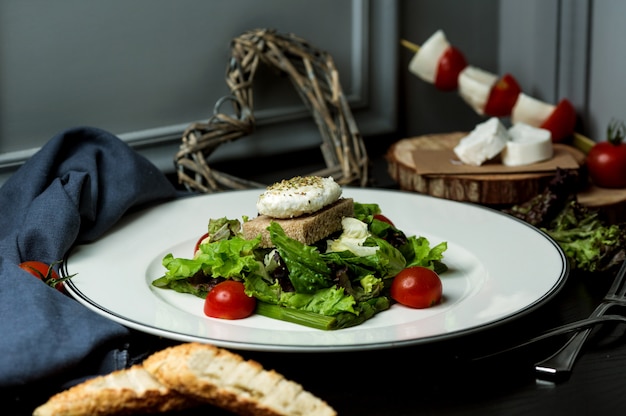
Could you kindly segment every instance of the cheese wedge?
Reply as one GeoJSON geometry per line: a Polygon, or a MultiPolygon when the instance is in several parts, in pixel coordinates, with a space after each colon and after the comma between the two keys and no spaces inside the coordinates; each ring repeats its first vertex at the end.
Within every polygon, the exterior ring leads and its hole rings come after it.
{"type": "Polygon", "coordinates": [[[423,43],[418,51],[413,57],[409,63],[409,71],[423,80],[432,84],[434,84],[440,58],[450,45],[443,31],[442,30],[438,30],[429,38],[423,43]]]}
{"type": "Polygon", "coordinates": [[[491,90],[498,80],[498,76],[473,66],[467,66],[459,75],[458,84],[459,82],[459,94],[464,100],[469,105],[479,114],[483,115],[485,106],[489,97],[491,90]]]}
{"type": "Polygon", "coordinates": [[[529,96],[523,93],[520,93],[516,102],[512,110],[511,119],[512,124],[514,125],[518,123],[525,123],[535,127],[540,127],[543,123],[552,113],[555,109],[555,106],[529,96]]]}
{"type": "Polygon", "coordinates": [[[553,148],[550,131],[545,129],[539,128],[523,123],[517,123],[508,130],[511,138],[507,143],[501,154],[502,163],[507,166],[522,166],[550,159],[553,155],[553,148]]]}
{"type": "Polygon", "coordinates": [[[479,124],[466,136],[462,138],[457,146],[453,149],[458,158],[465,164],[479,166],[498,155],[505,147],[510,138],[509,134],[506,128],[497,117],[493,117],[488,120],[479,124]]]}

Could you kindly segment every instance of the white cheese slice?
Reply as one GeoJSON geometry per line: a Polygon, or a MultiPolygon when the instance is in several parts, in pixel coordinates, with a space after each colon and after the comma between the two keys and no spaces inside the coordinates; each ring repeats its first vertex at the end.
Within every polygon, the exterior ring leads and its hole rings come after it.
{"type": "Polygon", "coordinates": [[[457,146],[453,149],[455,153],[463,163],[470,165],[479,166],[498,155],[505,147],[510,138],[509,134],[506,128],[497,117],[493,117],[488,120],[479,124],[466,136],[462,138],[457,146]]]}
{"type": "Polygon", "coordinates": [[[423,80],[432,84],[434,84],[440,58],[441,58],[445,51],[450,45],[443,31],[442,30],[438,30],[429,38],[423,43],[418,51],[413,57],[409,63],[409,71],[423,80]]]}
{"type": "Polygon", "coordinates": [[[259,214],[265,215],[276,218],[293,218],[305,214],[311,214],[336,201],[340,198],[342,191],[340,185],[336,183],[332,177],[308,176],[297,176],[290,179],[281,181],[268,186],[264,192],[259,196],[256,206],[259,214]]]}
{"type": "Polygon", "coordinates": [[[522,166],[550,159],[553,155],[553,148],[550,130],[539,128],[523,123],[518,123],[509,128],[509,134],[511,139],[506,145],[501,154],[502,163],[507,166],[522,166]]]}
{"type": "Polygon", "coordinates": [[[523,93],[520,93],[516,102],[512,110],[511,119],[512,124],[525,123],[535,127],[540,127],[543,123],[552,113],[555,109],[555,106],[544,102],[529,96],[523,93]]]}
{"type": "Polygon", "coordinates": [[[473,66],[467,66],[459,75],[458,85],[460,96],[479,114],[483,115],[485,106],[489,97],[492,88],[498,80],[498,76],[473,66]]]}

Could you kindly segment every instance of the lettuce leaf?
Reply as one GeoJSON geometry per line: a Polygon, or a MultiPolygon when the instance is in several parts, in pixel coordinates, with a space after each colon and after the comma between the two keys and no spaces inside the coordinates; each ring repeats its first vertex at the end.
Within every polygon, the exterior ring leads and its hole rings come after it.
{"type": "Polygon", "coordinates": [[[227,240],[235,236],[243,236],[241,222],[236,219],[229,219],[224,217],[217,219],[209,219],[208,229],[209,239],[210,242],[227,240]]]}
{"type": "Polygon", "coordinates": [[[588,272],[607,271],[619,267],[625,256],[624,246],[626,245],[626,229],[623,225],[606,223],[601,218],[598,210],[588,208],[572,199],[551,222],[548,227],[542,229],[554,239],[561,247],[575,269],[588,272]]]}
{"type": "Polygon", "coordinates": [[[408,239],[406,244],[400,247],[400,250],[407,261],[406,267],[419,266],[426,267],[438,273],[442,273],[447,270],[447,266],[443,263],[444,253],[447,249],[447,242],[442,242],[431,248],[429,240],[424,237],[411,236],[408,239]]]}
{"type": "Polygon", "coordinates": [[[405,259],[400,251],[384,240],[373,236],[369,236],[364,243],[365,246],[376,246],[379,248],[372,254],[364,256],[360,256],[348,250],[337,252],[327,252],[322,255],[325,261],[347,266],[351,271],[354,276],[365,276],[371,274],[375,275],[383,279],[389,278],[394,276],[405,267],[405,259]]]}
{"type": "Polygon", "coordinates": [[[255,256],[254,250],[260,245],[260,236],[252,240],[247,240],[241,237],[237,236],[229,239],[207,244],[200,245],[200,252],[196,254],[195,260],[201,262],[203,272],[207,275],[218,276],[227,278],[238,277],[243,277],[245,273],[257,270],[260,266],[255,256]]]}
{"type": "Polygon", "coordinates": [[[286,265],[289,272],[289,277],[296,291],[300,293],[313,293],[318,290],[332,286],[331,271],[318,249],[313,246],[309,246],[288,237],[278,223],[272,222],[268,228],[270,235],[270,239],[275,246],[286,265]]]}
{"type": "Polygon", "coordinates": [[[305,293],[287,292],[283,293],[278,304],[288,307],[317,313],[328,316],[332,316],[342,312],[348,312],[356,314],[354,307],[356,303],[353,297],[345,294],[343,288],[338,287],[334,287],[325,288],[309,294],[305,293]]]}
{"type": "Polygon", "coordinates": [[[252,240],[247,240],[240,237],[232,237],[232,238],[201,245],[199,251],[192,259],[178,258],[169,253],[163,258],[162,263],[166,270],[163,276],[152,283],[155,287],[168,288],[184,293],[191,293],[200,297],[206,297],[206,288],[198,289],[194,283],[189,281],[185,283],[185,281],[195,277],[202,272],[203,276],[243,279],[245,275],[262,269],[262,265],[255,257],[254,249],[260,245],[260,237],[252,240]]]}

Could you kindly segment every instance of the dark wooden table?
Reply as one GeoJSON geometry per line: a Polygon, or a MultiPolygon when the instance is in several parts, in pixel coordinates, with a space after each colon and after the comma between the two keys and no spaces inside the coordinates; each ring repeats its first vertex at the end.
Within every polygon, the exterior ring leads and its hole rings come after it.
{"type": "MultiPolygon", "coordinates": [[[[288,353],[236,351],[246,358],[257,360],[266,368],[276,370],[330,403],[342,415],[485,415],[626,414],[626,345],[623,325],[608,325],[595,330],[569,379],[558,383],[536,381],[533,364],[553,352],[565,338],[555,338],[520,349],[486,358],[477,359],[539,334],[546,329],[586,317],[597,304],[610,284],[610,276],[571,274],[566,284],[555,297],[534,311],[509,322],[468,335],[419,346],[352,352],[324,353],[288,353]]],[[[136,350],[157,350],[176,342],[136,332],[131,343],[136,350]]],[[[377,161],[372,172],[377,187],[393,187],[385,172],[383,159],[377,161]]],[[[176,414],[183,415],[223,415],[228,414],[207,406],[176,414]]],[[[21,403],[23,408],[33,408],[27,403],[21,403]]]]}

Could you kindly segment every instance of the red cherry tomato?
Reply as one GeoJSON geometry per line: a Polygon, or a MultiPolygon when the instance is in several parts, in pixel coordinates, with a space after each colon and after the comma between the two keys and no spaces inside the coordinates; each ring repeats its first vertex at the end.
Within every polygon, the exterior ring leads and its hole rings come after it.
{"type": "Polygon", "coordinates": [[[207,233],[206,233],[200,237],[197,241],[194,248],[194,254],[198,251],[201,244],[204,240],[205,239],[207,238],[209,234],[207,233]]]}
{"type": "Polygon", "coordinates": [[[390,296],[400,304],[414,308],[426,308],[432,306],[441,302],[443,289],[441,280],[437,273],[425,267],[419,266],[413,266],[404,269],[394,277],[390,290],[390,296]]]}
{"type": "Polygon", "coordinates": [[[434,83],[435,87],[443,91],[451,91],[458,88],[458,78],[461,71],[467,67],[467,62],[463,54],[459,50],[452,46],[449,46],[444,52],[439,60],[434,83]]]}
{"type": "Polygon", "coordinates": [[[539,127],[549,130],[552,133],[552,142],[561,142],[567,137],[573,134],[577,118],[576,111],[571,102],[566,99],[562,99],[551,114],[539,127]]]}
{"type": "Polygon", "coordinates": [[[506,74],[492,87],[484,109],[485,114],[489,116],[500,117],[504,117],[510,115],[520,93],[521,89],[515,78],[511,74],[506,74]]]}
{"type": "Polygon", "coordinates": [[[586,159],[589,175],[593,183],[600,187],[611,188],[622,188],[626,187],[626,145],[623,141],[626,132],[626,128],[622,122],[621,124],[610,124],[608,130],[608,137],[607,141],[597,143],[592,147],[587,155],[586,159]]]}
{"type": "Polygon", "coordinates": [[[204,312],[207,316],[225,319],[241,319],[249,316],[254,312],[256,305],[256,299],[245,294],[243,283],[232,280],[226,280],[216,285],[207,295],[204,306],[204,312]]]}
{"type": "Polygon", "coordinates": [[[377,220],[388,223],[390,225],[395,227],[394,223],[388,218],[385,216],[381,214],[376,214],[372,217],[377,220]]]}
{"type": "Polygon", "coordinates": [[[63,291],[62,281],[67,279],[61,279],[58,274],[53,268],[53,266],[47,264],[39,261],[26,261],[19,264],[19,267],[28,272],[48,285],[55,288],[60,291],[63,291]]]}

